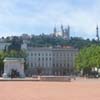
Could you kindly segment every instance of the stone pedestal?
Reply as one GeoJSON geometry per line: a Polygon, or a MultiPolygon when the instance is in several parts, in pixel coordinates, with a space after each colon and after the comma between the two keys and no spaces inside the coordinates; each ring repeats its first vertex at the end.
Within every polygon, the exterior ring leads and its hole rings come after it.
{"type": "Polygon", "coordinates": [[[16,70],[19,74],[20,76],[18,77],[25,77],[24,70],[24,59],[22,58],[5,58],[4,61],[4,72],[3,77],[5,78],[10,76],[11,75],[11,71],[14,70],[16,70]]]}
{"type": "Polygon", "coordinates": [[[2,77],[4,78],[8,78],[7,74],[5,73],[3,73],[2,77]]]}

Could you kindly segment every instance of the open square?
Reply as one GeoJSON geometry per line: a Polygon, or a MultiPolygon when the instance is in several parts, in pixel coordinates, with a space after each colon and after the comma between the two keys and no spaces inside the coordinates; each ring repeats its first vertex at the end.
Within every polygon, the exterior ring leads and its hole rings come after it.
{"type": "Polygon", "coordinates": [[[0,100],[100,100],[100,79],[77,79],[77,80],[70,82],[51,82],[29,81],[1,81],[0,84],[0,100]]]}

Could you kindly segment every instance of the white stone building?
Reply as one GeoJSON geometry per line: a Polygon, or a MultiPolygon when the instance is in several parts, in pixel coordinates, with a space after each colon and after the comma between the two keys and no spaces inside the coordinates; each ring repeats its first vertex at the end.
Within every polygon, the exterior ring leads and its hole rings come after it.
{"type": "MultiPolygon", "coordinates": [[[[19,77],[24,77],[25,76],[24,71],[24,59],[22,58],[5,58],[4,61],[4,71],[3,76],[6,77],[11,76],[12,72],[12,70],[18,72],[19,73],[19,77]]],[[[16,73],[15,72],[15,74],[16,74],[16,73]]]]}
{"type": "Polygon", "coordinates": [[[77,55],[78,51],[77,49],[71,48],[28,48],[27,52],[28,56],[27,59],[27,63],[29,67],[30,70],[30,74],[35,74],[39,73],[36,71],[39,70],[40,67],[41,71],[42,69],[41,74],[51,75],[49,74],[53,75],[51,74],[56,75],[65,75],[69,73],[73,72],[75,65],[75,56],[77,55]]]}
{"type": "Polygon", "coordinates": [[[53,35],[57,37],[62,37],[64,39],[69,40],[70,38],[70,28],[69,24],[67,28],[62,27],[64,26],[62,24],[61,26],[61,31],[58,31],[56,27],[54,27],[54,30],[53,35]]]}

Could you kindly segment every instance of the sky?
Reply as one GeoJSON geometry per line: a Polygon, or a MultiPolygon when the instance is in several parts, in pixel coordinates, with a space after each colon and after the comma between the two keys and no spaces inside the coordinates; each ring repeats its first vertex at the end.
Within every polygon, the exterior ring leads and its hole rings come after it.
{"type": "Polygon", "coordinates": [[[86,38],[95,38],[96,36],[96,28],[97,24],[100,28],[100,0],[0,0],[0,37],[4,36],[19,35],[26,33],[30,35],[32,34],[36,34],[37,35],[43,33],[48,34],[53,33],[53,28],[56,27],[59,32],[60,30],[61,23],[64,27],[68,27],[66,26],[70,25],[70,35],[74,37],[74,36],[86,38]]]}

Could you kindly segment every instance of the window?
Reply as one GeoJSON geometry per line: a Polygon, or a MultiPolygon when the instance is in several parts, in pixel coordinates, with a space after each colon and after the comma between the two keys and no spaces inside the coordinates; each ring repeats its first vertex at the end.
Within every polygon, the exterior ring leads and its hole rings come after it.
{"type": "Polygon", "coordinates": [[[55,67],[55,64],[53,64],[53,67],[55,67]]]}
{"type": "Polygon", "coordinates": [[[44,63],[42,63],[42,67],[44,67],[44,63]]]}
{"type": "Polygon", "coordinates": [[[47,56],[48,56],[47,52],[46,55],[47,56]]]}
{"type": "Polygon", "coordinates": [[[42,58],[42,61],[44,61],[44,58],[42,58]]]}
{"type": "Polygon", "coordinates": [[[38,55],[40,56],[40,52],[38,55]]]}
{"type": "Polygon", "coordinates": [[[69,57],[69,54],[66,55],[69,57]]]}
{"type": "Polygon", "coordinates": [[[64,58],[66,56],[65,52],[64,54],[63,52],[64,58]]]}
{"type": "Polygon", "coordinates": [[[34,55],[36,56],[38,54],[35,53],[34,55]]]}
{"type": "Polygon", "coordinates": [[[33,53],[31,53],[31,56],[33,56],[33,53]]]}
{"type": "Polygon", "coordinates": [[[47,56],[46,58],[46,62],[48,60],[47,56]]]}
{"type": "Polygon", "coordinates": [[[35,62],[35,68],[37,66],[35,62]]]}
{"type": "Polygon", "coordinates": [[[58,68],[58,63],[56,65],[58,68]]]}
{"type": "Polygon", "coordinates": [[[40,61],[40,57],[39,56],[38,61],[40,61]]]}
{"type": "Polygon", "coordinates": [[[69,63],[68,62],[67,67],[69,67],[69,63]]]}
{"type": "Polygon", "coordinates": [[[51,58],[48,59],[51,61],[51,58]]]}
{"type": "Polygon", "coordinates": [[[58,56],[58,53],[56,53],[56,56],[58,56]]]}
{"type": "Polygon", "coordinates": [[[52,55],[55,56],[55,54],[52,55]]]}
{"type": "Polygon", "coordinates": [[[49,53],[49,56],[51,56],[51,53],[49,53]]]}

